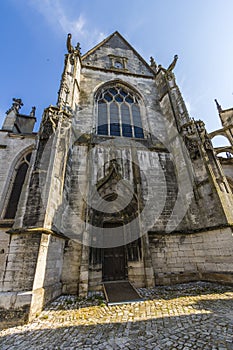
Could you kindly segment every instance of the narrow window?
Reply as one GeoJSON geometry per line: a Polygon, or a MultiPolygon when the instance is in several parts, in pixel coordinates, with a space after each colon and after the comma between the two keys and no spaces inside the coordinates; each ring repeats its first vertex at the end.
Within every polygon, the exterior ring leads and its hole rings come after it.
{"type": "Polygon", "coordinates": [[[100,100],[98,106],[98,134],[103,135],[108,135],[108,127],[107,110],[107,104],[103,101],[105,100],[100,100]]]}
{"type": "Polygon", "coordinates": [[[19,200],[22,189],[25,179],[29,165],[31,154],[27,154],[20,163],[17,169],[16,168],[16,172],[8,201],[4,217],[4,219],[14,219],[16,213],[19,200]]]}
{"type": "Polygon", "coordinates": [[[132,127],[130,117],[130,106],[128,104],[124,103],[122,104],[121,105],[121,114],[123,122],[122,123],[122,135],[126,137],[133,137],[132,131],[132,127]]]}
{"type": "Polygon", "coordinates": [[[136,138],[144,138],[144,136],[142,126],[141,120],[139,107],[137,105],[133,105],[132,108],[133,121],[134,127],[134,133],[136,138]]]}
{"type": "Polygon", "coordinates": [[[110,135],[120,136],[120,131],[119,114],[119,107],[117,103],[115,102],[114,102],[110,104],[110,135]]]}

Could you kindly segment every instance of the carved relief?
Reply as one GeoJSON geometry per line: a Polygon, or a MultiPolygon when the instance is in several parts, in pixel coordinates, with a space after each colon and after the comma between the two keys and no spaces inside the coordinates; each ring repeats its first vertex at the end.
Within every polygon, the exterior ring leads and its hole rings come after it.
{"type": "Polygon", "coordinates": [[[184,136],[186,146],[189,152],[192,159],[197,159],[195,158],[200,157],[200,154],[198,145],[199,143],[203,145],[206,150],[213,150],[213,146],[209,137],[206,131],[204,122],[200,120],[196,121],[192,120],[190,122],[185,124],[182,128],[182,132],[184,136]]]}
{"type": "Polygon", "coordinates": [[[183,133],[186,146],[190,154],[191,159],[196,159],[200,157],[200,153],[198,145],[198,136],[196,126],[194,121],[193,120],[183,126],[182,129],[182,133],[183,133]]]}
{"type": "Polygon", "coordinates": [[[42,122],[41,132],[41,139],[45,139],[49,138],[52,133],[55,133],[58,123],[59,117],[57,113],[51,113],[49,110],[42,122]]]}

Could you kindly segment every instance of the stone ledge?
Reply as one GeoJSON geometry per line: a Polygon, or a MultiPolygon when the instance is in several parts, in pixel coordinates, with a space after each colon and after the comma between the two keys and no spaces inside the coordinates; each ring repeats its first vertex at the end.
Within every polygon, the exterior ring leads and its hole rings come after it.
{"type": "Polygon", "coordinates": [[[5,228],[9,228],[12,227],[14,223],[14,219],[3,219],[1,220],[0,221],[0,229],[1,227],[5,228]]]}
{"type": "Polygon", "coordinates": [[[233,272],[225,271],[219,271],[217,272],[213,271],[209,271],[207,272],[203,272],[199,275],[201,275],[201,279],[202,281],[215,282],[223,284],[229,284],[233,285],[233,272]]]}
{"type": "Polygon", "coordinates": [[[206,272],[194,271],[189,271],[185,272],[181,271],[180,272],[162,273],[155,274],[155,285],[164,285],[164,286],[177,284],[182,283],[198,281],[209,282],[214,282],[218,283],[223,284],[233,285],[233,272],[225,271],[217,271],[219,272],[213,271],[206,272]]]}
{"type": "Polygon", "coordinates": [[[54,236],[61,237],[59,238],[67,239],[67,237],[62,233],[57,232],[53,230],[48,229],[41,227],[27,227],[23,228],[24,227],[20,228],[16,228],[6,231],[6,233],[11,234],[26,234],[24,233],[32,234],[36,233],[47,234],[49,235],[50,234],[54,236]]]}
{"type": "Polygon", "coordinates": [[[26,291],[22,292],[0,292],[0,308],[3,309],[7,310],[20,308],[28,306],[29,308],[32,298],[32,291],[26,291]]]}
{"type": "Polygon", "coordinates": [[[196,229],[179,230],[175,230],[170,232],[166,232],[165,230],[149,230],[148,232],[149,236],[156,235],[168,236],[175,235],[179,235],[196,234],[200,233],[213,231],[227,229],[227,228],[231,228],[233,231],[233,224],[221,224],[223,225],[219,225],[208,227],[196,229]]]}

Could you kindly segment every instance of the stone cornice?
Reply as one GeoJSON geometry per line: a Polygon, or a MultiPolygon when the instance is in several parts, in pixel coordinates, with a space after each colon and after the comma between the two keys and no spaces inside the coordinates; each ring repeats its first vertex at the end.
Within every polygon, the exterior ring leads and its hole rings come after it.
{"type": "Polygon", "coordinates": [[[5,233],[12,234],[28,233],[31,234],[38,233],[49,234],[57,236],[65,239],[66,237],[61,233],[56,232],[50,229],[48,229],[41,227],[30,227],[26,228],[23,227],[19,228],[14,228],[10,230],[9,230],[5,233]]]}
{"type": "Polygon", "coordinates": [[[13,138],[18,138],[22,139],[27,138],[32,138],[34,139],[36,137],[37,133],[38,132],[28,133],[29,134],[25,133],[15,133],[11,132],[8,130],[0,130],[0,132],[5,133],[6,133],[8,137],[13,138]]]}
{"type": "Polygon", "coordinates": [[[231,228],[233,231],[233,224],[221,224],[223,225],[218,225],[209,227],[205,227],[197,229],[191,229],[183,230],[185,229],[170,231],[172,232],[165,232],[165,230],[149,230],[148,233],[150,235],[160,235],[164,236],[177,234],[175,235],[182,235],[195,234],[202,233],[208,231],[208,232],[218,230],[222,230],[227,228],[231,228]]]}
{"type": "Polygon", "coordinates": [[[147,75],[141,74],[132,73],[128,71],[124,70],[115,69],[103,68],[97,67],[86,65],[83,64],[82,67],[83,68],[99,71],[105,72],[112,73],[119,75],[121,74],[131,76],[153,80],[154,80],[154,76],[147,75]]]}

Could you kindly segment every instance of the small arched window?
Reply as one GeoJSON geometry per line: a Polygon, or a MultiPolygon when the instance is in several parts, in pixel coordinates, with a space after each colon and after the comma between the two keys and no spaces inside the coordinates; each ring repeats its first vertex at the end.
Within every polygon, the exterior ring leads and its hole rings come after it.
{"type": "Polygon", "coordinates": [[[140,138],[144,138],[144,134],[142,126],[140,106],[139,99],[133,92],[129,90],[125,87],[119,84],[104,89],[98,94],[97,101],[97,106],[98,110],[97,133],[100,135],[119,136],[140,138]]]}
{"type": "Polygon", "coordinates": [[[14,219],[16,214],[18,204],[20,196],[25,179],[29,165],[31,156],[31,152],[30,154],[25,155],[18,164],[15,170],[15,173],[13,179],[13,183],[10,190],[10,195],[9,195],[7,204],[4,216],[4,219],[14,219]]]}

